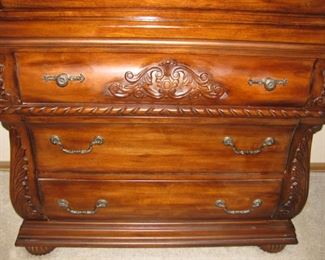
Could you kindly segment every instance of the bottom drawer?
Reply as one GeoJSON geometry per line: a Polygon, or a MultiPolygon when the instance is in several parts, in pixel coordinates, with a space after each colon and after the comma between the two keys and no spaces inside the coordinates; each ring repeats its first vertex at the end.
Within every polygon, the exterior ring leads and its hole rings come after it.
{"type": "Polygon", "coordinates": [[[43,212],[50,219],[81,219],[130,220],[134,221],[145,220],[174,220],[178,219],[199,220],[227,219],[232,218],[270,218],[276,208],[281,190],[281,180],[245,181],[143,181],[102,181],[41,180],[40,187],[42,192],[43,212]]]}

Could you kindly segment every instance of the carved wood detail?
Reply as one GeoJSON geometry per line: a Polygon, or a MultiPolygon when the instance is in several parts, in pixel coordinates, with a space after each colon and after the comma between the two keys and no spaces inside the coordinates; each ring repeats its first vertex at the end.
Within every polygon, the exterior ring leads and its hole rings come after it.
{"type": "Polygon", "coordinates": [[[52,116],[63,115],[105,115],[109,116],[113,115],[120,116],[182,116],[189,116],[220,117],[225,118],[231,117],[254,118],[307,118],[305,117],[321,118],[325,118],[325,113],[323,109],[313,110],[289,108],[284,109],[278,108],[265,108],[243,107],[200,106],[185,106],[172,105],[166,106],[138,104],[112,104],[114,105],[92,106],[41,106],[8,106],[0,107],[0,114],[10,114],[33,115],[37,116],[44,115],[52,116]]]}
{"type": "Polygon", "coordinates": [[[47,254],[51,252],[55,249],[55,247],[41,246],[26,246],[25,248],[30,254],[38,256],[47,254]]]}
{"type": "Polygon", "coordinates": [[[292,218],[298,214],[302,209],[306,201],[308,194],[310,158],[310,153],[311,145],[313,134],[320,130],[322,126],[318,124],[317,126],[313,126],[304,130],[302,134],[298,133],[296,135],[298,140],[294,140],[293,154],[290,159],[289,164],[286,171],[284,172],[285,184],[283,192],[284,198],[282,198],[281,203],[275,216],[278,218],[292,218]]]}
{"type": "Polygon", "coordinates": [[[150,65],[137,74],[130,71],[126,72],[123,80],[108,83],[104,91],[105,95],[117,98],[126,98],[133,97],[137,99],[169,99],[174,100],[183,99],[196,100],[207,99],[220,100],[227,97],[227,89],[225,88],[219,83],[211,79],[208,73],[203,73],[199,74],[195,72],[188,66],[177,62],[176,60],[167,60],[156,64],[150,65]]]}
{"type": "MultiPolygon", "coordinates": [[[[0,101],[8,101],[9,96],[10,96],[5,90],[4,76],[4,71],[5,67],[4,64],[0,63],[0,101]]],[[[3,58],[1,56],[0,62],[3,62],[3,58]]]]}
{"type": "Polygon", "coordinates": [[[42,213],[37,209],[32,200],[32,196],[30,192],[28,173],[29,169],[29,162],[28,158],[26,154],[26,150],[23,145],[21,137],[17,129],[15,128],[10,128],[10,132],[12,145],[12,158],[10,179],[11,187],[11,200],[18,214],[22,217],[26,219],[42,219],[43,217],[42,213]]]}
{"type": "Polygon", "coordinates": [[[276,253],[280,252],[284,249],[286,245],[284,244],[268,244],[264,245],[260,245],[259,247],[264,251],[270,253],[276,253]]]}
{"type": "Polygon", "coordinates": [[[323,88],[320,96],[314,99],[313,101],[313,105],[316,106],[321,106],[325,105],[325,69],[322,73],[323,77],[323,88]]]}
{"type": "Polygon", "coordinates": [[[321,92],[319,96],[313,96],[309,98],[306,104],[306,107],[307,109],[315,107],[320,107],[325,106],[325,70],[321,72],[322,79],[322,83],[318,82],[316,83],[318,84],[322,84],[321,88],[321,92]]]}

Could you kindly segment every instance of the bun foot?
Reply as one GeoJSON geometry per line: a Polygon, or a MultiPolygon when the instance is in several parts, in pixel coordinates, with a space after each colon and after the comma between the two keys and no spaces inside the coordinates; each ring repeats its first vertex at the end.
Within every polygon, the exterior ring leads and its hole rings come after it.
{"type": "Polygon", "coordinates": [[[25,248],[30,254],[35,255],[44,255],[49,253],[55,249],[55,247],[41,246],[26,246],[25,248]]]}
{"type": "Polygon", "coordinates": [[[270,253],[277,253],[281,251],[285,248],[286,245],[284,244],[267,244],[265,245],[261,245],[259,246],[262,250],[267,252],[270,253]]]}

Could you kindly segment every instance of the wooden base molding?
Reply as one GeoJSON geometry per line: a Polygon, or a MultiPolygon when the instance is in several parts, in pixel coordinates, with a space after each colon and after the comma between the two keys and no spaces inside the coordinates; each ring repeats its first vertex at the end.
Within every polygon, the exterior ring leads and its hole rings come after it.
{"type": "Polygon", "coordinates": [[[127,223],[81,222],[47,221],[24,221],[22,225],[15,245],[25,247],[30,251],[38,253],[46,252],[56,247],[181,247],[204,246],[234,246],[243,245],[260,246],[263,250],[275,252],[275,248],[279,249],[281,245],[290,244],[297,244],[297,241],[293,225],[290,220],[258,221],[249,221],[237,220],[239,221],[215,222],[196,222],[174,223],[127,223]]]}

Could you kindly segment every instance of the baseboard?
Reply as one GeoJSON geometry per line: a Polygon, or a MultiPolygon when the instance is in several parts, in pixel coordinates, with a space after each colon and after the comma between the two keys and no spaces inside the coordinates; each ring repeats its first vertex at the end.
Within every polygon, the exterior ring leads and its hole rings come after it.
{"type": "Polygon", "coordinates": [[[325,163],[311,163],[311,168],[310,168],[312,172],[324,172],[325,174],[325,163]]]}
{"type": "MultiPolygon", "coordinates": [[[[325,174],[325,163],[311,163],[311,167],[310,168],[311,172],[324,172],[325,174]]],[[[0,171],[9,171],[10,163],[9,161],[0,161],[0,171]]]]}
{"type": "Polygon", "coordinates": [[[0,170],[3,171],[9,171],[10,163],[9,161],[0,161],[0,170]]]}

